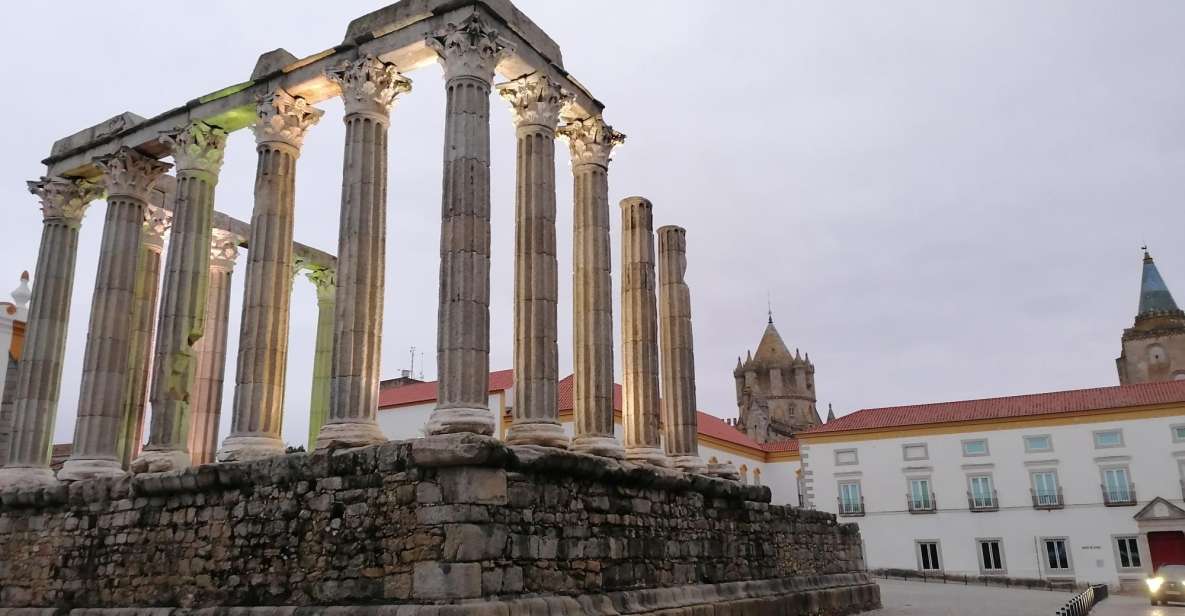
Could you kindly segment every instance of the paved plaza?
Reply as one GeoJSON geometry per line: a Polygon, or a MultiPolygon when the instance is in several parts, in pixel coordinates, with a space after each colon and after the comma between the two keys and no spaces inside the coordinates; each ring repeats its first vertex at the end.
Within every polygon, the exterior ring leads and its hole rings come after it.
{"type": "MultiPolygon", "coordinates": [[[[868,614],[879,616],[1051,616],[1073,596],[1067,593],[1045,591],[933,583],[909,582],[879,579],[884,608],[868,614]]],[[[1097,605],[1091,616],[1185,616],[1185,606],[1152,607],[1146,598],[1138,597],[1114,596],[1097,605]]]]}

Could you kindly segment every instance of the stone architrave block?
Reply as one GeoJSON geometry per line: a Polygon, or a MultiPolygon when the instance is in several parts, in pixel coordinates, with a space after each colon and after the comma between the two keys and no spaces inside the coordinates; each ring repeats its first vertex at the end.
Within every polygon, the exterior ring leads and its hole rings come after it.
{"type": "Polygon", "coordinates": [[[461,503],[476,504],[505,505],[508,501],[508,487],[505,469],[478,467],[448,467],[438,470],[438,480],[445,503],[457,504],[461,503]]]}

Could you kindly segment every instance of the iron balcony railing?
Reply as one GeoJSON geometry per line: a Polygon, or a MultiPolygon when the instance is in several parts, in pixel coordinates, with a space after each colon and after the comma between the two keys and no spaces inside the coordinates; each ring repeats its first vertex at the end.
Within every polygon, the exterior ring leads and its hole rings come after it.
{"type": "Polygon", "coordinates": [[[1058,487],[1056,491],[1030,489],[1034,509],[1049,510],[1064,508],[1064,500],[1061,487],[1058,487]]]}
{"type": "Polygon", "coordinates": [[[1137,503],[1135,485],[1130,483],[1125,486],[1108,486],[1104,484],[1100,485],[1103,495],[1105,506],[1133,506],[1137,503]]]}
{"type": "Polygon", "coordinates": [[[926,495],[917,495],[907,494],[906,496],[908,509],[910,513],[935,513],[937,508],[936,505],[936,493],[930,492],[926,495]]]}
{"type": "Polygon", "coordinates": [[[837,498],[838,506],[838,515],[843,516],[865,516],[864,497],[860,496],[859,501],[847,500],[841,497],[837,498]]]}
{"type": "Polygon", "coordinates": [[[983,512],[998,511],[999,507],[997,492],[993,489],[990,494],[977,494],[970,491],[967,492],[969,507],[970,511],[975,512],[983,512]]]}

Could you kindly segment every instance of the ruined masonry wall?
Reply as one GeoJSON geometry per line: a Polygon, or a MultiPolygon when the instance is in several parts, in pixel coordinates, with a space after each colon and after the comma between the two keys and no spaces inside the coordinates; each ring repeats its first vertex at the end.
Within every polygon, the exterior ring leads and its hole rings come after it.
{"type": "MultiPolygon", "coordinates": [[[[863,586],[866,602],[875,601],[866,576],[864,570],[857,526],[839,523],[829,514],[769,505],[768,489],[532,446],[508,448],[492,439],[468,435],[422,439],[325,454],[294,454],[256,462],[202,466],[182,472],[135,476],[131,479],[83,481],[46,490],[0,492],[0,607],[87,608],[429,604],[479,598],[505,600],[536,595],[580,596],[677,586],[709,585],[711,592],[724,592],[733,583],[804,576],[797,587],[863,586]]],[[[770,583],[749,587],[749,594],[772,593],[770,583]]]]}

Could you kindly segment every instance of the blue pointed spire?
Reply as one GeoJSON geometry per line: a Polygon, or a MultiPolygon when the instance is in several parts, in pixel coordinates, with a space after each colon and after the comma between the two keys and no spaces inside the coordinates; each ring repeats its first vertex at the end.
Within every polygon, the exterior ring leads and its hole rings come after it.
{"type": "Polygon", "coordinates": [[[1154,314],[1180,311],[1149,253],[1145,249],[1144,256],[1138,316],[1144,316],[1154,314]]]}

